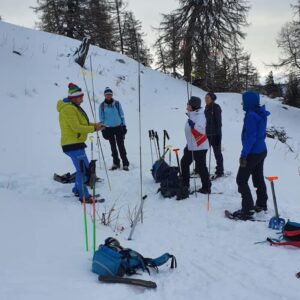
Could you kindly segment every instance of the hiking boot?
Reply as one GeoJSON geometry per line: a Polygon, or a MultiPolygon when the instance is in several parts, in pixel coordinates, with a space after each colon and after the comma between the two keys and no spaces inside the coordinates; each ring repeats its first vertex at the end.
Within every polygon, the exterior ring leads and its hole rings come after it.
{"type": "Polygon", "coordinates": [[[115,164],[114,163],[110,169],[111,170],[115,170],[120,168],[120,165],[115,164]]]}
{"type": "MultiPolygon", "coordinates": [[[[93,204],[93,196],[90,196],[85,198],[85,203],[88,204],[93,204]]],[[[97,202],[101,203],[105,201],[104,199],[100,199],[99,196],[100,198],[100,194],[97,194],[95,197],[95,203],[99,203],[97,202]]],[[[82,204],[83,203],[83,199],[81,198],[79,198],[79,200],[82,204]]]]}
{"type": "Polygon", "coordinates": [[[262,212],[262,211],[266,213],[267,213],[267,207],[266,206],[264,207],[260,207],[262,206],[255,205],[254,208],[255,212],[258,213],[262,212]]]}
{"type": "Polygon", "coordinates": [[[128,171],[129,171],[129,166],[125,166],[127,165],[123,166],[123,170],[128,171]]]}
{"type": "Polygon", "coordinates": [[[253,216],[255,212],[254,210],[246,211],[246,212],[242,210],[238,210],[232,213],[232,214],[235,219],[247,221],[248,220],[253,220],[253,216]]]}
{"type": "Polygon", "coordinates": [[[206,189],[202,187],[202,188],[199,189],[198,192],[204,194],[210,194],[211,192],[211,190],[210,189],[206,189]]]}
{"type": "MultiPolygon", "coordinates": [[[[85,197],[85,203],[88,204],[92,204],[93,202],[93,197],[91,196],[87,196],[89,197],[85,197]]],[[[79,200],[82,204],[84,202],[83,199],[84,198],[79,198],[79,200]]]]}
{"type": "Polygon", "coordinates": [[[214,174],[215,178],[223,177],[224,175],[224,173],[216,173],[214,174]]]}

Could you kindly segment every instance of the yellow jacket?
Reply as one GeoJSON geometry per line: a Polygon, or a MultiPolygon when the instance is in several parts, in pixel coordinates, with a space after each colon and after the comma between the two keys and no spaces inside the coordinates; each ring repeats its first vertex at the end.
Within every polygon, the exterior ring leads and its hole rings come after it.
{"type": "Polygon", "coordinates": [[[94,123],[88,123],[87,117],[84,114],[84,110],[83,112],[69,101],[65,99],[66,100],[59,100],[57,103],[57,110],[59,113],[59,120],[61,131],[61,146],[73,144],[83,143],[87,140],[88,133],[91,133],[95,131],[94,127],[94,123]]]}

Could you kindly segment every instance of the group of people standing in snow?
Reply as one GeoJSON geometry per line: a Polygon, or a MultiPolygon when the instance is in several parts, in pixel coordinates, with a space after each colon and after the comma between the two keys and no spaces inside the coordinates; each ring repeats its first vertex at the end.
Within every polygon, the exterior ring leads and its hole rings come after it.
{"type": "MultiPolygon", "coordinates": [[[[264,166],[264,161],[267,155],[267,149],[265,141],[266,136],[267,118],[270,113],[266,111],[265,106],[260,106],[260,95],[256,92],[249,91],[242,94],[243,104],[243,108],[245,115],[241,136],[242,144],[242,149],[239,161],[239,168],[236,180],[238,186],[238,190],[242,198],[242,208],[233,213],[233,217],[237,219],[246,220],[252,219],[255,212],[267,211],[267,193],[263,170],[264,166]],[[251,175],[253,184],[256,189],[256,201],[255,205],[248,182],[251,175]]],[[[211,183],[208,170],[206,163],[206,156],[209,146],[213,148],[214,153],[216,160],[216,165],[215,178],[224,176],[223,156],[221,152],[222,126],[221,110],[220,106],[216,103],[216,95],[213,93],[207,93],[205,100],[206,104],[205,109],[201,109],[201,99],[192,95],[187,104],[187,111],[188,119],[185,126],[185,132],[187,144],[184,150],[184,154],[181,163],[183,183],[187,190],[189,190],[189,180],[190,176],[189,172],[190,164],[195,160],[195,168],[201,179],[202,187],[198,192],[206,194],[211,193],[211,183]]]]}
{"type": "MultiPolygon", "coordinates": [[[[76,181],[72,191],[78,195],[81,202],[84,196],[87,203],[92,203],[92,197],[83,181],[79,162],[83,160],[86,171],[89,167],[89,162],[85,152],[87,135],[96,131],[102,131],[103,138],[109,141],[113,159],[111,170],[119,169],[122,163],[123,170],[129,171],[129,163],[124,142],[127,131],[123,110],[120,102],[113,98],[113,91],[107,87],[104,92],[104,100],[99,107],[99,123],[91,123],[87,115],[80,105],[83,101],[83,92],[77,85],[70,83],[67,98],[58,101],[57,106],[61,131],[61,144],[63,152],[71,158],[76,170],[76,181]]],[[[267,155],[267,150],[265,142],[268,111],[267,113],[264,106],[260,106],[260,95],[255,92],[244,92],[243,97],[243,108],[245,115],[242,133],[242,149],[240,159],[240,164],[236,180],[242,199],[242,208],[233,213],[236,218],[244,220],[251,219],[255,211],[267,210],[267,194],[263,171],[264,161],[267,155]],[[248,183],[251,175],[254,186],[257,190],[257,197],[255,205],[248,183]]],[[[190,171],[190,166],[195,160],[195,171],[200,175],[202,186],[199,192],[205,194],[211,194],[211,181],[206,162],[207,150],[212,147],[216,161],[216,168],[214,177],[222,177],[224,173],[223,158],[221,149],[222,133],[222,109],[216,102],[217,97],[214,93],[210,92],[205,95],[205,108],[201,108],[201,99],[195,96],[191,97],[187,104],[187,113],[188,119],[185,126],[186,145],[181,162],[182,182],[184,187],[189,191],[190,171]]]]}

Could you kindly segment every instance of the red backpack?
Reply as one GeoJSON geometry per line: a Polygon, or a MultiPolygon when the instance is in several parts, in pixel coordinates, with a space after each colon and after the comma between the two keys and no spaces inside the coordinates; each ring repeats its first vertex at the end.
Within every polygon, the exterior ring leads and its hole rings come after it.
{"type": "Polygon", "coordinates": [[[289,245],[293,246],[298,247],[300,248],[300,224],[295,222],[288,221],[285,225],[282,230],[282,237],[281,239],[277,239],[267,238],[267,240],[271,245],[280,246],[284,246],[289,245]]]}

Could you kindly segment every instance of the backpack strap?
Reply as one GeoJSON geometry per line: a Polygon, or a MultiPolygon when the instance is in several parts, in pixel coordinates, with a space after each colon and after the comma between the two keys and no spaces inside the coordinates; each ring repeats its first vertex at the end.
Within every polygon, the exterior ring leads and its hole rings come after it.
{"type": "MultiPolygon", "coordinates": [[[[115,100],[114,99],[115,105],[115,106],[117,109],[119,115],[121,119],[122,119],[120,111],[120,105],[119,101],[115,100]]],[[[104,113],[104,101],[100,104],[100,108],[103,113],[104,113]]]]}
{"type": "Polygon", "coordinates": [[[139,253],[131,249],[123,249],[123,250],[119,252],[121,253],[123,260],[123,264],[126,270],[126,274],[129,275],[137,274],[136,270],[140,268],[144,271],[147,271],[150,276],[150,271],[146,264],[146,259],[139,253]],[[136,265],[132,265],[132,261],[133,259],[136,260],[136,265]]]}
{"type": "Polygon", "coordinates": [[[300,241],[281,241],[276,239],[268,238],[267,237],[267,241],[271,244],[269,245],[282,246],[294,246],[300,248],[300,241]]]}
{"type": "Polygon", "coordinates": [[[160,266],[164,264],[170,259],[171,259],[171,269],[177,268],[177,261],[175,256],[171,254],[167,253],[166,253],[162,255],[161,256],[154,259],[148,258],[146,258],[146,262],[147,266],[151,267],[158,271],[158,266],[160,266]]]}

